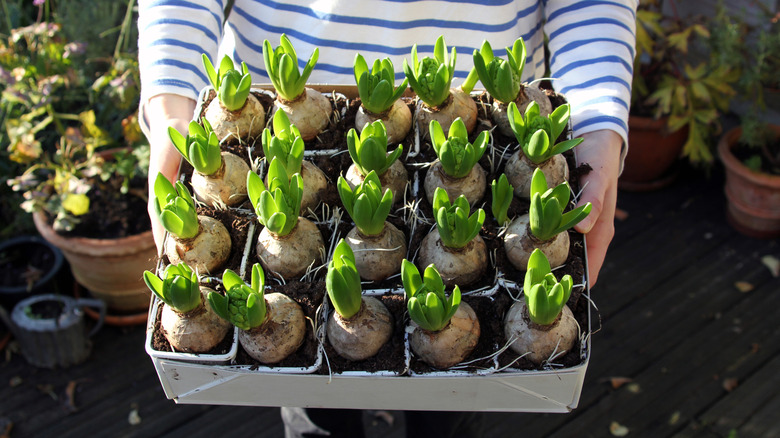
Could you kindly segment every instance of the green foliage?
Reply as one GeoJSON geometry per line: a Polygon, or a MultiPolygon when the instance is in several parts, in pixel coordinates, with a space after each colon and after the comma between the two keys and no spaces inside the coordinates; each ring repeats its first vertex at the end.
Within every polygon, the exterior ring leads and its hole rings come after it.
{"type": "Polygon", "coordinates": [[[412,65],[410,66],[405,58],[403,62],[404,71],[410,86],[421,100],[431,107],[437,107],[445,102],[450,94],[451,83],[454,75],[456,59],[456,50],[454,46],[449,57],[443,36],[439,36],[435,44],[433,57],[424,57],[422,60],[418,59],[417,44],[413,46],[411,53],[412,65]]]}
{"type": "Polygon", "coordinates": [[[535,249],[529,258],[523,286],[526,303],[531,321],[540,325],[548,325],[554,323],[570,296],[573,283],[572,277],[568,274],[563,276],[559,282],[552,273],[550,265],[545,255],[539,249],[535,249]]]}
{"type": "Polygon", "coordinates": [[[79,214],[88,210],[87,193],[90,187],[99,185],[102,191],[128,193],[128,181],[137,176],[145,178],[145,167],[96,158],[92,155],[97,149],[124,146],[141,147],[145,141],[136,120],[140,79],[135,55],[127,53],[129,40],[134,42],[133,1],[123,2],[73,0],[64,5],[47,1],[38,6],[29,1],[3,1],[0,7],[0,27],[4,36],[0,43],[0,170],[0,184],[6,191],[12,186],[25,195],[0,191],[0,222],[4,223],[3,236],[25,232],[33,223],[19,219],[18,203],[25,211],[42,210],[55,219],[54,226],[57,231],[71,231],[80,221],[79,214]],[[109,167],[121,172],[131,170],[132,174],[110,174],[109,167]],[[118,32],[118,38],[109,37],[118,32]]]}
{"type": "MultiPolygon", "coordinates": [[[[691,56],[689,48],[717,36],[708,29],[707,22],[699,17],[681,18],[676,15],[664,15],[659,1],[648,1],[641,4],[637,14],[637,47],[634,63],[634,73],[632,87],[632,114],[642,111],[657,118],[669,116],[667,127],[671,133],[687,127],[688,136],[682,152],[693,163],[711,164],[713,157],[711,149],[712,137],[720,131],[719,117],[726,111],[735,92],[732,86],[740,77],[740,71],[720,59],[717,50],[703,62],[696,61],[697,56],[691,56]]],[[[742,49],[737,56],[741,58],[750,51],[742,49]]],[[[727,33],[721,37],[728,38],[727,33]]]]}
{"type": "Polygon", "coordinates": [[[539,105],[533,101],[526,107],[525,114],[521,115],[515,103],[511,102],[508,106],[508,119],[510,126],[526,157],[538,165],[556,155],[571,149],[582,142],[582,138],[570,139],[555,143],[566,128],[570,112],[569,104],[562,105],[557,108],[547,117],[540,115],[539,105]]]}
{"type": "Polygon", "coordinates": [[[407,306],[410,318],[422,329],[432,332],[436,332],[446,327],[456,312],[461,302],[461,291],[457,285],[448,298],[445,293],[445,288],[442,278],[433,264],[429,265],[424,272],[424,277],[421,277],[419,271],[415,265],[404,258],[401,269],[401,275],[407,299],[407,306]]]}
{"type": "Polygon", "coordinates": [[[218,293],[212,292],[208,293],[208,300],[212,308],[218,316],[230,322],[240,329],[247,331],[260,326],[264,323],[267,317],[267,309],[264,297],[265,277],[261,265],[257,263],[252,266],[251,285],[247,285],[238,274],[228,269],[224,270],[222,281],[226,292],[224,296],[218,293]]]}
{"type": "Polygon", "coordinates": [[[198,172],[205,175],[210,175],[218,171],[222,165],[221,151],[218,139],[207,120],[203,119],[203,127],[195,121],[191,121],[188,128],[188,134],[186,138],[171,125],[168,129],[169,137],[172,143],[181,154],[194,168],[198,172]]]}
{"type": "Polygon", "coordinates": [[[353,191],[345,179],[339,175],[337,186],[338,191],[345,209],[353,220],[360,233],[367,236],[379,235],[383,230],[385,222],[393,203],[391,189],[386,189],[383,196],[380,180],[375,171],[371,171],[360,185],[353,191]]]}
{"type": "Polygon", "coordinates": [[[395,73],[393,63],[389,58],[379,59],[375,60],[370,71],[366,62],[362,55],[356,54],[354,62],[354,75],[356,82],[360,99],[364,108],[368,111],[375,114],[380,114],[388,110],[402,95],[406,89],[408,84],[408,79],[405,79],[399,87],[394,88],[395,78],[395,73]]]}
{"type": "Polygon", "coordinates": [[[570,196],[570,188],[567,181],[553,188],[548,189],[545,174],[537,167],[533,173],[530,190],[529,225],[531,232],[539,239],[544,241],[552,239],[560,233],[572,228],[587,216],[592,208],[591,202],[565,213],[563,213],[569,202],[570,196]]]}
{"type": "Polygon", "coordinates": [[[245,63],[241,63],[241,71],[235,70],[233,61],[226,54],[222,60],[217,72],[206,54],[202,54],[202,60],[208,77],[221,103],[230,111],[236,111],[241,109],[244,105],[249,94],[251,85],[251,76],[245,63]]]}
{"type": "Polygon", "coordinates": [[[254,172],[250,171],[247,175],[247,185],[248,195],[260,222],[273,234],[280,237],[288,235],[297,225],[303,193],[303,180],[300,174],[294,174],[289,178],[282,163],[277,159],[273,159],[270,164],[268,172],[268,187],[265,186],[259,176],[254,172]]]}
{"type": "Polygon", "coordinates": [[[277,93],[284,99],[290,101],[294,100],[304,92],[306,83],[314,67],[318,60],[319,52],[318,48],[315,49],[303,70],[303,72],[299,72],[296,52],[289,39],[284,33],[280,38],[280,45],[274,50],[269,41],[265,40],[263,46],[263,56],[267,72],[277,93]]]}
{"type": "Polygon", "coordinates": [[[347,141],[348,151],[353,162],[363,176],[367,175],[372,171],[376,171],[377,175],[382,175],[400,156],[403,149],[401,144],[390,154],[387,153],[387,136],[385,126],[381,120],[365,125],[359,136],[354,128],[349,130],[347,134],[347,141]]]}
{"type": "Polygon", "coordinates": [[[264,129],[262,135],[262,145],[264,154],[268,162],[277,158],[284,167],[287,174],[292,175],[301,172],[305,146],[299,130],[296,126],[290,123],[289,119],[284,110],[278,109],[274,114],[272,123],[273,127],[273,136],[268,128],[264,129]]]}
{"type": "Polygon", "coordinates": [[[362,298],[361,294],[362,290],[360,277],[357,270],[353,251],[343,238],[340,240],[334,251],[333,257],[328,266],[328,270],[326,278],[326,289],[337,313],[343,318],[348,319],[355,315],[360,310],[362,303],[362,298]]]}
{"type": "Polygon", "coordinates": [[[514,193],[514,188],[508,181],[506,175],[502,173],[498,180],[493,180],[491,183],[491,191],[492,197],[491,210],[494,217],[500,226],[509,221],[508,212],[514,193]]]}
{"type": "Polygon", "coordinates": [[[435,216],[437,228],[442,242],[446,247],[456,249],[465,247],[470,242],[478,235],[485,220],[485,213],[483,209],[478,209],[473,215],[469,216],[470,208],[468,201],[464,195],[460,196],[451,204],[446,191],[442,187],[437,187],[434,193],[433,206],[433,211],[435,216]]]}
{"type": "Polygon", "coordinates": [[[155,274],[148,270],[144,271],[143,277],[147,286],[157,297],[174,310],[180,313],[186,313],[191,311],[198,307],[202,302],[197,273],[195,273],[186,263],[182,262],[179,265],[173,264],[167,266],[163,274],[162,280],[155,274]]]}
{"type": "Polygon", "coordinates": [[[503,103],[511,102],[517,99],[521,86],[521,80],[526,58],[526,48],[522,38],[518,38],[511,48],[506,47],[507,59],[505,60],[494,56],[491,46],[486,39],[483,43],[481,49],[476,49],[473,54],[474,67],[480,80],[488,93],[495,99],[503,103]]]}
{"type": "Polygon", "coordinates": [[[452,123],[447,137],[438,121],[432,120],[429,125],[429,130],[433,147],[441,163],[442,168],[447,175],[453,178],[465,178],[483,155],[487,147],[489,132],[484,130],[478,135],[473,144],[468,141],[468,133],[462,120],[459,116],[452,123]]]}
{"type": "Polygon", "coordinates": [[[194,202],[187,188],[178,180],[174,186],[162,173],[158,173],[153,187],[155,211],[159,218],[161,223],[166,230],[175,236],[181,239],[186,239],[194,237],[199,233],[199,223],[195,207],[194,202]]]}

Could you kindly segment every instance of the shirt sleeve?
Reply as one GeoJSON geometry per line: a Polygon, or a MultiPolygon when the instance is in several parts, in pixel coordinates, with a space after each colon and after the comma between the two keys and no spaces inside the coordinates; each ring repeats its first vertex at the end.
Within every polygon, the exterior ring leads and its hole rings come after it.
{"type": "MultiPolygon", "coordinates": [[[[547,18],[545,31],[549,39],[551,75],[554,79],[555,89],[565,95],[572,107],[571,119],[575,136],[601,129],[611,129],[619,134],[627,146],[628,119],[635,48],[635,31],[637,0],[576,1],[570,0],[549,0],[546,5],[545,14],[547,18]]],[[[623,147],[623,157],[627,148],[623,147]]]]}
{"type": "Polygon", "coordinates": [[[216,67],[219,62],[216,58],[223,31],[224,13],[223,0],[139,0],[138,37],[139,66],[141,81],[141,106],[151,97],[165,93],[180,95],[196,100],[200,90],[208,84],[208,79],[201,61],[201,54],[206,53],[216,67]]]}

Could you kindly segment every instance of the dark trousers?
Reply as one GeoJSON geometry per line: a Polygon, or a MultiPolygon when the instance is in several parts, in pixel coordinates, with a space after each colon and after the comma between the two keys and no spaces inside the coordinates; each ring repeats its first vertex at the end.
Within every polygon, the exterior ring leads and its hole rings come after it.
{"type": "MultiPolygon", "coordinates": [[[[362,410],[344,409],[283,408],[281,413],[285,426],[285,438],[303,438],[328,436],[335,438],[364,438],[362,410]]],[[[484,427],[484,414],[477,412],[418,411],[406,411],[406,438],[446,438],[455,437],[464,438],[484,436],[482,432],[484,427]]]]}

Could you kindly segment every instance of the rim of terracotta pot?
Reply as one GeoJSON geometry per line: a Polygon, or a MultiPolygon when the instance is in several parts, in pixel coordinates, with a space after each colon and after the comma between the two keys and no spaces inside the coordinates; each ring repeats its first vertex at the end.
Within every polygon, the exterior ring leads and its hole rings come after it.
{"type": "MultiPolygon", "coordinates": [[[[742,133],[742,126],[737,126],[729,131],[720,138],[718,145],[718,154],[725,167],[729,170],[754,183],[776,188],[780,191],[780,176],[753,171],[747,167],[732,154],[731,150],[737,143],[742,133]]],[[[770,129],[774,131],[777,136],[780,136],[780,126],[774,125],[770,125],[770,129]]]]}
{"type": "Polygon", "coordinates": [[[67,248],[67,251],[82,254],[87,254],[95,256],[117,256],[131,254],[138,252],[138,248],[147,249],[155,246],[151,230],[125,237],[110,239],[100,239],[74,236],[70,237],[63,236],[57,233],[49,223],[46,216],[43,212],[38,211],[33,213],[33,218],[38,230],[44,238],[56,246],[62,248],[67,248]]]}

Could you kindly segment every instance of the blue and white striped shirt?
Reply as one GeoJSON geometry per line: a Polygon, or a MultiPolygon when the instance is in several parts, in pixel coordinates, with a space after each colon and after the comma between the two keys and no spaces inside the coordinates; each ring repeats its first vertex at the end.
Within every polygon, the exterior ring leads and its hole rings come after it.
{"type": "Polygon", "coordinates": [[[139,5],[139,58],[142,86],[142,103],[160,93],[172,93],[196,99],[199,90],[208,83],[199,55],[206,52],[215,63],[226,53],[238,62],[246,61],[255,82],[269,82],[263,64],[262,43],[267,38],[275,48],[282,33],[288,35],[297,52],[301,69],[317,46],[321,55],[308,83],[335,84],[354,84],[352,65],[356,53],[361,53],[370,65],[374,59],[388,57],[394,62],[398,79],[403,78],[402,63],[404,58],[410,60],[411,47],[416,43],[421,57],[431,53],[437,36],[443,35],[448,46],[457,48],[456,78],[465,78],[472,66],[472,52],[487,39],[498,56],[505,57],[505,49],[522,35],[529,51],[523,80],[529,81],[544,76],[544,34],[549,38],[550,68],[556,90],[565,94],[572,106],[572,121],[576,135],[600,129],[612,129],[626,139],[635,38],[636,0],[313,0],[236,0],[227,20],[224,13],[225,0],[140,0],[139,5]]]}

